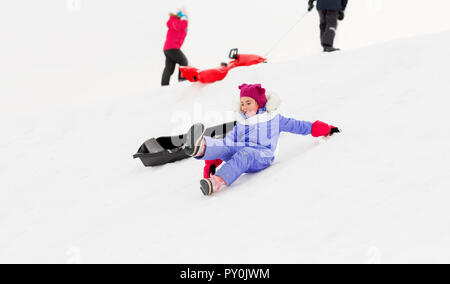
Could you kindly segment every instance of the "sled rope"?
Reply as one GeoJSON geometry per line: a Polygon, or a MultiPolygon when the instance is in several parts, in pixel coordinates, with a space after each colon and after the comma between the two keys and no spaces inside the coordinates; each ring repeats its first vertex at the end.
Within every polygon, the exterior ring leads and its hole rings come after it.
{"type": "Polygon", "coordinates": [[[308,11],[304,13],[290,29],[272,46],[272,48],[263,56],[267,58],[268,55],[284,40],[292,31],[305,17],[308,13],[308,11]]]}

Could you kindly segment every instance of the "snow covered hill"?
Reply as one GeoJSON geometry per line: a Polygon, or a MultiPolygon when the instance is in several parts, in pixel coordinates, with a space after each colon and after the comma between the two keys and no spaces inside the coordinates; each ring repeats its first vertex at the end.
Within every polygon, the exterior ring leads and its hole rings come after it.
{"type": "MultiPolygon", "coordinates": [[[[448,109],[450,84],[447,79],[449,31],[393,41],[395,33],[386,35],[384,43],[357,48],[361,44],[335,54],[312,54],[231,71],[226,80],[207,86],[187,83],[175,84],[167,88],[149,87],[144,75],[157,74],[139,68],[152,61],[147,57],[138,63],[144,44],[130,58],[129,66],[120,60],[107,64],[109,56],[98,58],[94,55],[107,45],[81,50],[79,68],[62,71],[65,64],[52,57],[47,68],[42,64],[43,58],[33,58],[36,70],[23,61],[14,66],[10,57],[6,68],[2,64],[2,97],[0,155],[0,263],[251,263],[450,263],[450,248],[447,244],[450,234],[449,223],[450,175],[448,170],[450,134],[445,127],[450,124],[448,109]],[[335,124],[343,129],[343,133],[327,140],[283,134],[275,164],[261,173],[243,176],[231,187],[211,197],[204,197],[199,190],[202,162],[187,160],[155,168],[145,168],[131,156],[143,141],[151,137],[185,132],[191,123],[201,121],[209,125],[231,120],[231,104],[238,95],[237,85],[244,83],[261,83],[282,97],[281,112],[287,116],[310,121],[319,120],[335,124]],[[93,60],[92,69],[86,68],[88,60],[93,60]],[[80,77],[82,68],[87,73],[80,77]]],[[[124,44],[114,50],[123,49],[121,56],[133,49],[124,44]]],[[[133,26],[145,17],[143,11],[134,23],[126,23],[133,26]]],[[[81,11],[88,20],[96,15],[81,11]]],[[[118,10],[120,6],[114,6],[105,13],[118,10]]],[[[123,19],[134,14],[123,11],[123,19]]],[[[114,22],[112,15],[103,25],[114,22]]],[[[102,1],[85,2],[96,6],[102,1]]],[[[141,2],[136,0],[132,6],[137,8],[141,2]]]]}
{"type": "Polygon", "coordinates": [[[444,128],[450,121],[447,110],[449,83],[442,78],[447,66],[445,45],[450,44],[450,34],[444,33],[329,55],[315,56],[294,62],[264,65],[233,72],[228,80],[209,86],[182,84],[151,93],[135,93],[126,98],[107,100],[36,116],[24,117],[4,128],[1,143],[1,223],[0,254],[2,262],[65,262],[73,252],[83,262],[266,262],[347,262],[366,263],[375,256],[385,262],[450,262],[447,242],[450,232],[445,225],[449,222],[448,208],[450,175],[448,169],[450,135],[444,128]],[[198,186],[202,164],[192,159],[156,168],[144,168],[130,157],[145,138],[178,131],[194,121],[226,120],[226,109],[237,95],[236,86],[241,82],[260,82],[278,92],[283,98],[282,113],[300,119],[328,121],[342,127],[344,133],[326,141],[286,134],[282,136],[276,163],[262,173],[244,176],[232,187],[212,197],[203,197],[198,186]],[[429,45],[438,40],[444,45],[429,45]]]}

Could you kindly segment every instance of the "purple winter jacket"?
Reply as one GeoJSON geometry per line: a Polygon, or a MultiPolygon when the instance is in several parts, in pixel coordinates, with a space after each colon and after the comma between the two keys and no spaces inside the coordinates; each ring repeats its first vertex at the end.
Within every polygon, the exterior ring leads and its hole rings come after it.
{"type": "Polygon", "coordinates": [[[217,139],[208,139],[208,146],[218,145],[223,146],[241,146],[257,148],[265,148],[269,150],[273,153],[275,152],[281,132],[289,132],[294,134],[307,135],[311,134],[312,123],[307,121],[302,121],[284,117],[276,111],[272,112],[268,112],[261,108],[256,115],[247,119],[241,112],[241,119],[237,123],[233,130],[229,132],[223,140],[217,141],[217,139]]]}

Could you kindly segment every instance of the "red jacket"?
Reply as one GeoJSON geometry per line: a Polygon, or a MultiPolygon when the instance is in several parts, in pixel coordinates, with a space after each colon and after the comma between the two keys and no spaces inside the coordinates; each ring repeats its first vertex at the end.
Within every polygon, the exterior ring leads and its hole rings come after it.
{"type": "Polygon", "coordinates": [[[168,30],[166,40],[164,47],[164,51],[170,49],[180,49],[183,44],[187,34],[188,23],[189,22],[185,20],[181,20],[175,16],[171,16],[167,23],[168,30]]]}

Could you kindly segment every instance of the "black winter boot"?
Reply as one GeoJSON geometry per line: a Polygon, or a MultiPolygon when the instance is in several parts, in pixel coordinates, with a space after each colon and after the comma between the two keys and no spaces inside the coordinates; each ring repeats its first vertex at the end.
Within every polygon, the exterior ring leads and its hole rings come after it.
{"type": "Polygon", "coordinates": [[[335,48],[331,46],[324,46],[323,48],[323,52],[331,52],[340,51],[340,50],[339,48],[335,48]]]}

